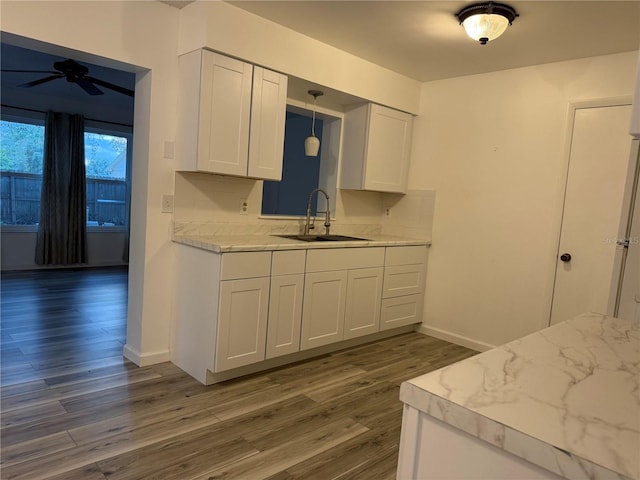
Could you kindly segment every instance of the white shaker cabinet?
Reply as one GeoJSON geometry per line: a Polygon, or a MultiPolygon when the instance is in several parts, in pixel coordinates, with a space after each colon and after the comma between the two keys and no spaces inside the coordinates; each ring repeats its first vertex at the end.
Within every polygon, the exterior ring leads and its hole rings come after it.
{"type": "Polygon", "coordinates": [[[300,351],[300,332],[301,326],[305,260],[306,253],[303,249],[294,251],[274,251],[272,258],[272,267],[266,347],[266,358],[268,359],[300,351]]]}
{"type": "Polygon", "coordinates": [[[388,330],[390,336],[395,328],[421,322],[426,260],[426,246],[404,246],[349,248],[330,248],[216,253],[186,245],[176,245],[175,328],[172,349],[172,361],[202,383],[208,384],[314,356],[314,349],[321,347],[318,352],[341,348],[345,341],[354,344],[365,341],[372,335],[388,330]]]}
{"type": "Polygon", "coordinates": [[[371,333],[378,331],[382,282],[382,267],[384,263],[385,247],[346,249],[309,250],[307,254],[301,338],[301,350],[304,350],[371,333]]]}
{"type": "Polygon", "coordinates": [[[401,326],[420,323],[422,319],[427,257],[426,247],[421,246],[401,246],[397,247],[388,247],[386,252],[382,296],[380,330],[386,330],[401,326]]]}
{"type": "Polygon", "coordinates": [[[347,289],[347,294],[345,314],[344,339],[349,339],[378,332],[380,328],[380,303],[383,279],[383,267],[348,270],[347,289]]]}
{"type": "Polygon", "coordinates": [[[206,50],[197,50],[179,57],[180,83],[180,94],[178,110],[178,161],[181,170],[196,171],[275,180],[281,180],[286,106],[287,76],[232,58],[206,50]]]}
{"type": "Polygon", "coordinates": [[[265,340],[267,328],[267,317],[269,302],[269,277],[223,281],[220,285],[220,301],[218,321],[218,328],[214,371],[219,372],[265,360],[265,340]]]}
{"type": "Polygon", "coordinates": [[[314,272],[305,274],[304,299],[301,336],[301,351],[337,342],[343,339],[343,330],[345,315],[345,307],[347,284],[347,271],[314,272]]]}
{"type": "Polygon", "coordinates": [[[343,135],[341,188],[401,193],[406,192],[413,123],[412,115],[383,106],[369,103],[355,107],[345,112],[343,135]]]}
{"type": "Polygon", "coordinates": [[[222,254],[220,292],[217,328],[214,371],[219,372],[265,360],[267,324],[269,303],[271,252],[238,252],[222,254]]]}
{"type": "Polygon", "coordinates": [[[176,322],[173,343],[172,361],[203,384],[209,383],[208,372],[219,372],[264,360],[268,309],[271,260],[271,252],[245,252],[218,254],[185,245],[176,245],[176,275],[175,290],[176,294],[175,311],[176,322]]]}

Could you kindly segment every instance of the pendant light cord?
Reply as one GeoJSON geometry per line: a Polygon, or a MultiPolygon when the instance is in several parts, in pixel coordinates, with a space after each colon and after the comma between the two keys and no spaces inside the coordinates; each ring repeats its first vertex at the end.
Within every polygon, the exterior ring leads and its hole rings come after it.
{"type": "Polygon", "coordinates": [[[315,137],[315,123],[316,109],[316,105],[317,95],[314,95],[314,102],[312,118],[312,136],[315,137]]]}

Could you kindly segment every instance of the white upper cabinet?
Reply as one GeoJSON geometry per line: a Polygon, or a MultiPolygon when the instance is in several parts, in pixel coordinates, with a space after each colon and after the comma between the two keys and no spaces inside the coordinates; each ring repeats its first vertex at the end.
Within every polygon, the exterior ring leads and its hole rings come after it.
{"type": "Polygon", "coordinates": [[[375,104],[365,104],[349,110],[345,113],[343,136],[341,188],[401,193],[406,193],[407,178],[410,154],[413,119],[412,115],[375,104]]]}
{"type": "Polygon", "coordinates": [[[286,111],[287,89],[287,76],[255,66],[253,72],[253,84],[248,171],[248,177],[272,180],[282,180],[282,174],[286,111]]]}
{"type": "Polygon", "coordinates": [[[180,68],[180,96],[178,112],[178,160],[182,170],[197,171],[275,180],[281,180],[286,104],[287,76],[206,50],[198,50],[181,56],[179,60],[180,68]]]}

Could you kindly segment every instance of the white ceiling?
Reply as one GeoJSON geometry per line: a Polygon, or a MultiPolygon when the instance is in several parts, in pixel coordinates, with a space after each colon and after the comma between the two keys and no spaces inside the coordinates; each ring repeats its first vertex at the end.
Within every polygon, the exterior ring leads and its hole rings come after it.
{"type": "Polygon", "coordinates": [[[483,47],[467,37],[454,15],[459,9],[474,2],[454,1],[404,1],[258,0],[239,0],[228,3],[382,66],[421,81],[426,81],[599,55],[637,50],[640,45],[640,0],[628,1],[507,1],[520,15],[503,36],[483,47]]]}

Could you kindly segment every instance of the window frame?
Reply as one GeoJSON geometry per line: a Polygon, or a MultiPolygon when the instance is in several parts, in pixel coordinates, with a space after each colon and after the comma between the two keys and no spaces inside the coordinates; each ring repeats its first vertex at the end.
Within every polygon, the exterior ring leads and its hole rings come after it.
{"type": "MultiPolygon", "coordinates": [[[[320,150],[321,160],[319,178],[319,188],[323,188],[330,195],[331,220],[336,221],[336,209],[339,179],[338,174],[340,162],[344,116],[343,112],[327,108],[316,107],[316,118],[323,119],[323,130],[322,135],[325,146],[320,150]],[[331,159],[334,154],[335,174],[328,176],[326,170],[328,165],[332,163],[331,159]],[[338,130],[338,135],[329,133],[338,130]]],[[[289,98],[286,107],[287,111],[311,118],[313,111],[306,103],[289,98]]],[[[258,218],[265,220],[297,220],[304,219],[306,215],[282,214],[264,214],[261,206],[258,218]]],[[[260,204],[262,204],[262,197],[264,190],[263,186],[260,190],[260,204]]],[[[320,205],[325,205],[322,197],[320,205]]]]}

